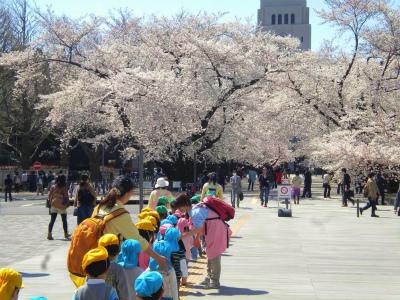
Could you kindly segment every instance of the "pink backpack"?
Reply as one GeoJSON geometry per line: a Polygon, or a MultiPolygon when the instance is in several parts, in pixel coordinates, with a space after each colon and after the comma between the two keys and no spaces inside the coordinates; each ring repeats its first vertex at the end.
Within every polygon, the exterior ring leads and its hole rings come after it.
{"type": "Polygon", "coordinates": [[[220,217],[222,221],[227,222],[235,218],[235,209],[224,201],[218,198],[211,196],[210,197],[206,197],[199,205],[205,206],[215,212],[220,217]]]}

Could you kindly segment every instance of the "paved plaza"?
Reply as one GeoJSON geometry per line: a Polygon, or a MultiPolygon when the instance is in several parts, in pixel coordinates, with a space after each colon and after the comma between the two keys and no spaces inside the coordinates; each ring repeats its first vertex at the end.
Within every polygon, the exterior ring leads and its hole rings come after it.
{"type": "MultiPolygon", "coordinates": [[[[234,233],[230,247],[223,257],[222,286],[220,290],[205,290],[196,284],[201,281],[205,266],[204,260],[193,264],[190,271],[189,285],[184,291],[183,299],[226,299],[231,296],[237,299],[268,299],[325,300],[346,299],[381,300],[400,299],[400,275],[398,261],[400,250],[399,218],[394,215],[391,207],[387,206],[379,207],[380,218],[370,218],[368,211],[357,220],[355,208],[342,208],[338,197],[327,200],[321,199],[321,192],[319,188],[311,200],[302,201],[300,206],[293,207],[293,218],[277,218],[276,200],[271,200],[269,209],[261,207],[258,201],[256,192],[247,194],[241,208],[237,210],[237,217],[230,223],[234,233]]],[[[42,200],[31,201],[27,200],[0,204],[0,216],[2,249],[0,259],[0,267],[13,267],[23,274],[26,288],[21,292],[20,299],[25,300],[31,296],[43,295],[50,299],[65,300],[70,299],[74,290],[66,272],[66,254],[69,242],[62,239],[61,220],[57,220],[54,230],[55,241],[48,242],[45,238],[49,219],[42,200]]],[[[72,232],[76,223],[76,219],[70,215],[68,220],[72,232]]],[[[139,207],[133,205],[128,207],[131,213],[136,213],[139,207]]]]}

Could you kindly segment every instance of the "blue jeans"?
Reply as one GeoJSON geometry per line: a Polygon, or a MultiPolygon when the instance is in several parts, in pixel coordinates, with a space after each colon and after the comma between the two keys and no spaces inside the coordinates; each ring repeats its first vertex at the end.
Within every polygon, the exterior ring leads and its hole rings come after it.
{"type": "Polygon", "coordinates": [[[86,219],[91,217],[94,209],[94,207],[90,205],[81,205],[77,210],[77,223],[78,225],[84,221],[86,219]]]}
{"type": "Polygon", "coordinates": [[[260,190],[260,196],[261,202],[264,202],[268,203],[269,193],[269,189],[270,191],[269,187],[261,187],[260,190]]]}

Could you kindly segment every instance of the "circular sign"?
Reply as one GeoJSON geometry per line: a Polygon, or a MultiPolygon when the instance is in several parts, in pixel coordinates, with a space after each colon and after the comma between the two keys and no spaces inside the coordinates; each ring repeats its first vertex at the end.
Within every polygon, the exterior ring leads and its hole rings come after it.
{"type": "Polygon", "coordinates": [[[289,191],[287,187],[281,187],[281,191],[280,189],[282,195],[287,195],[289,191]]]}
{"type": "Polygon", "coordinates": [[[40,162],[36,161],[33,165],[33,167],[35,170],[39,170],[41,168],[42,164],[40,162]]]}

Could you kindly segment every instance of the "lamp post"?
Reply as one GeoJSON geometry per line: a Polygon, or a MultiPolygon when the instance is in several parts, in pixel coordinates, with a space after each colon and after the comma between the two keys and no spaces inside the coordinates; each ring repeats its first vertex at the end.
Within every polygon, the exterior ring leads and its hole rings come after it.
{"type": "Polygon", "coordinates": [[[143,174],[144,170],[144,153],[142,147],[139,150],[139,204],[140,212],[143,208],[144,204],[144,186],[143,188],[144,178],[143,174]]]}

